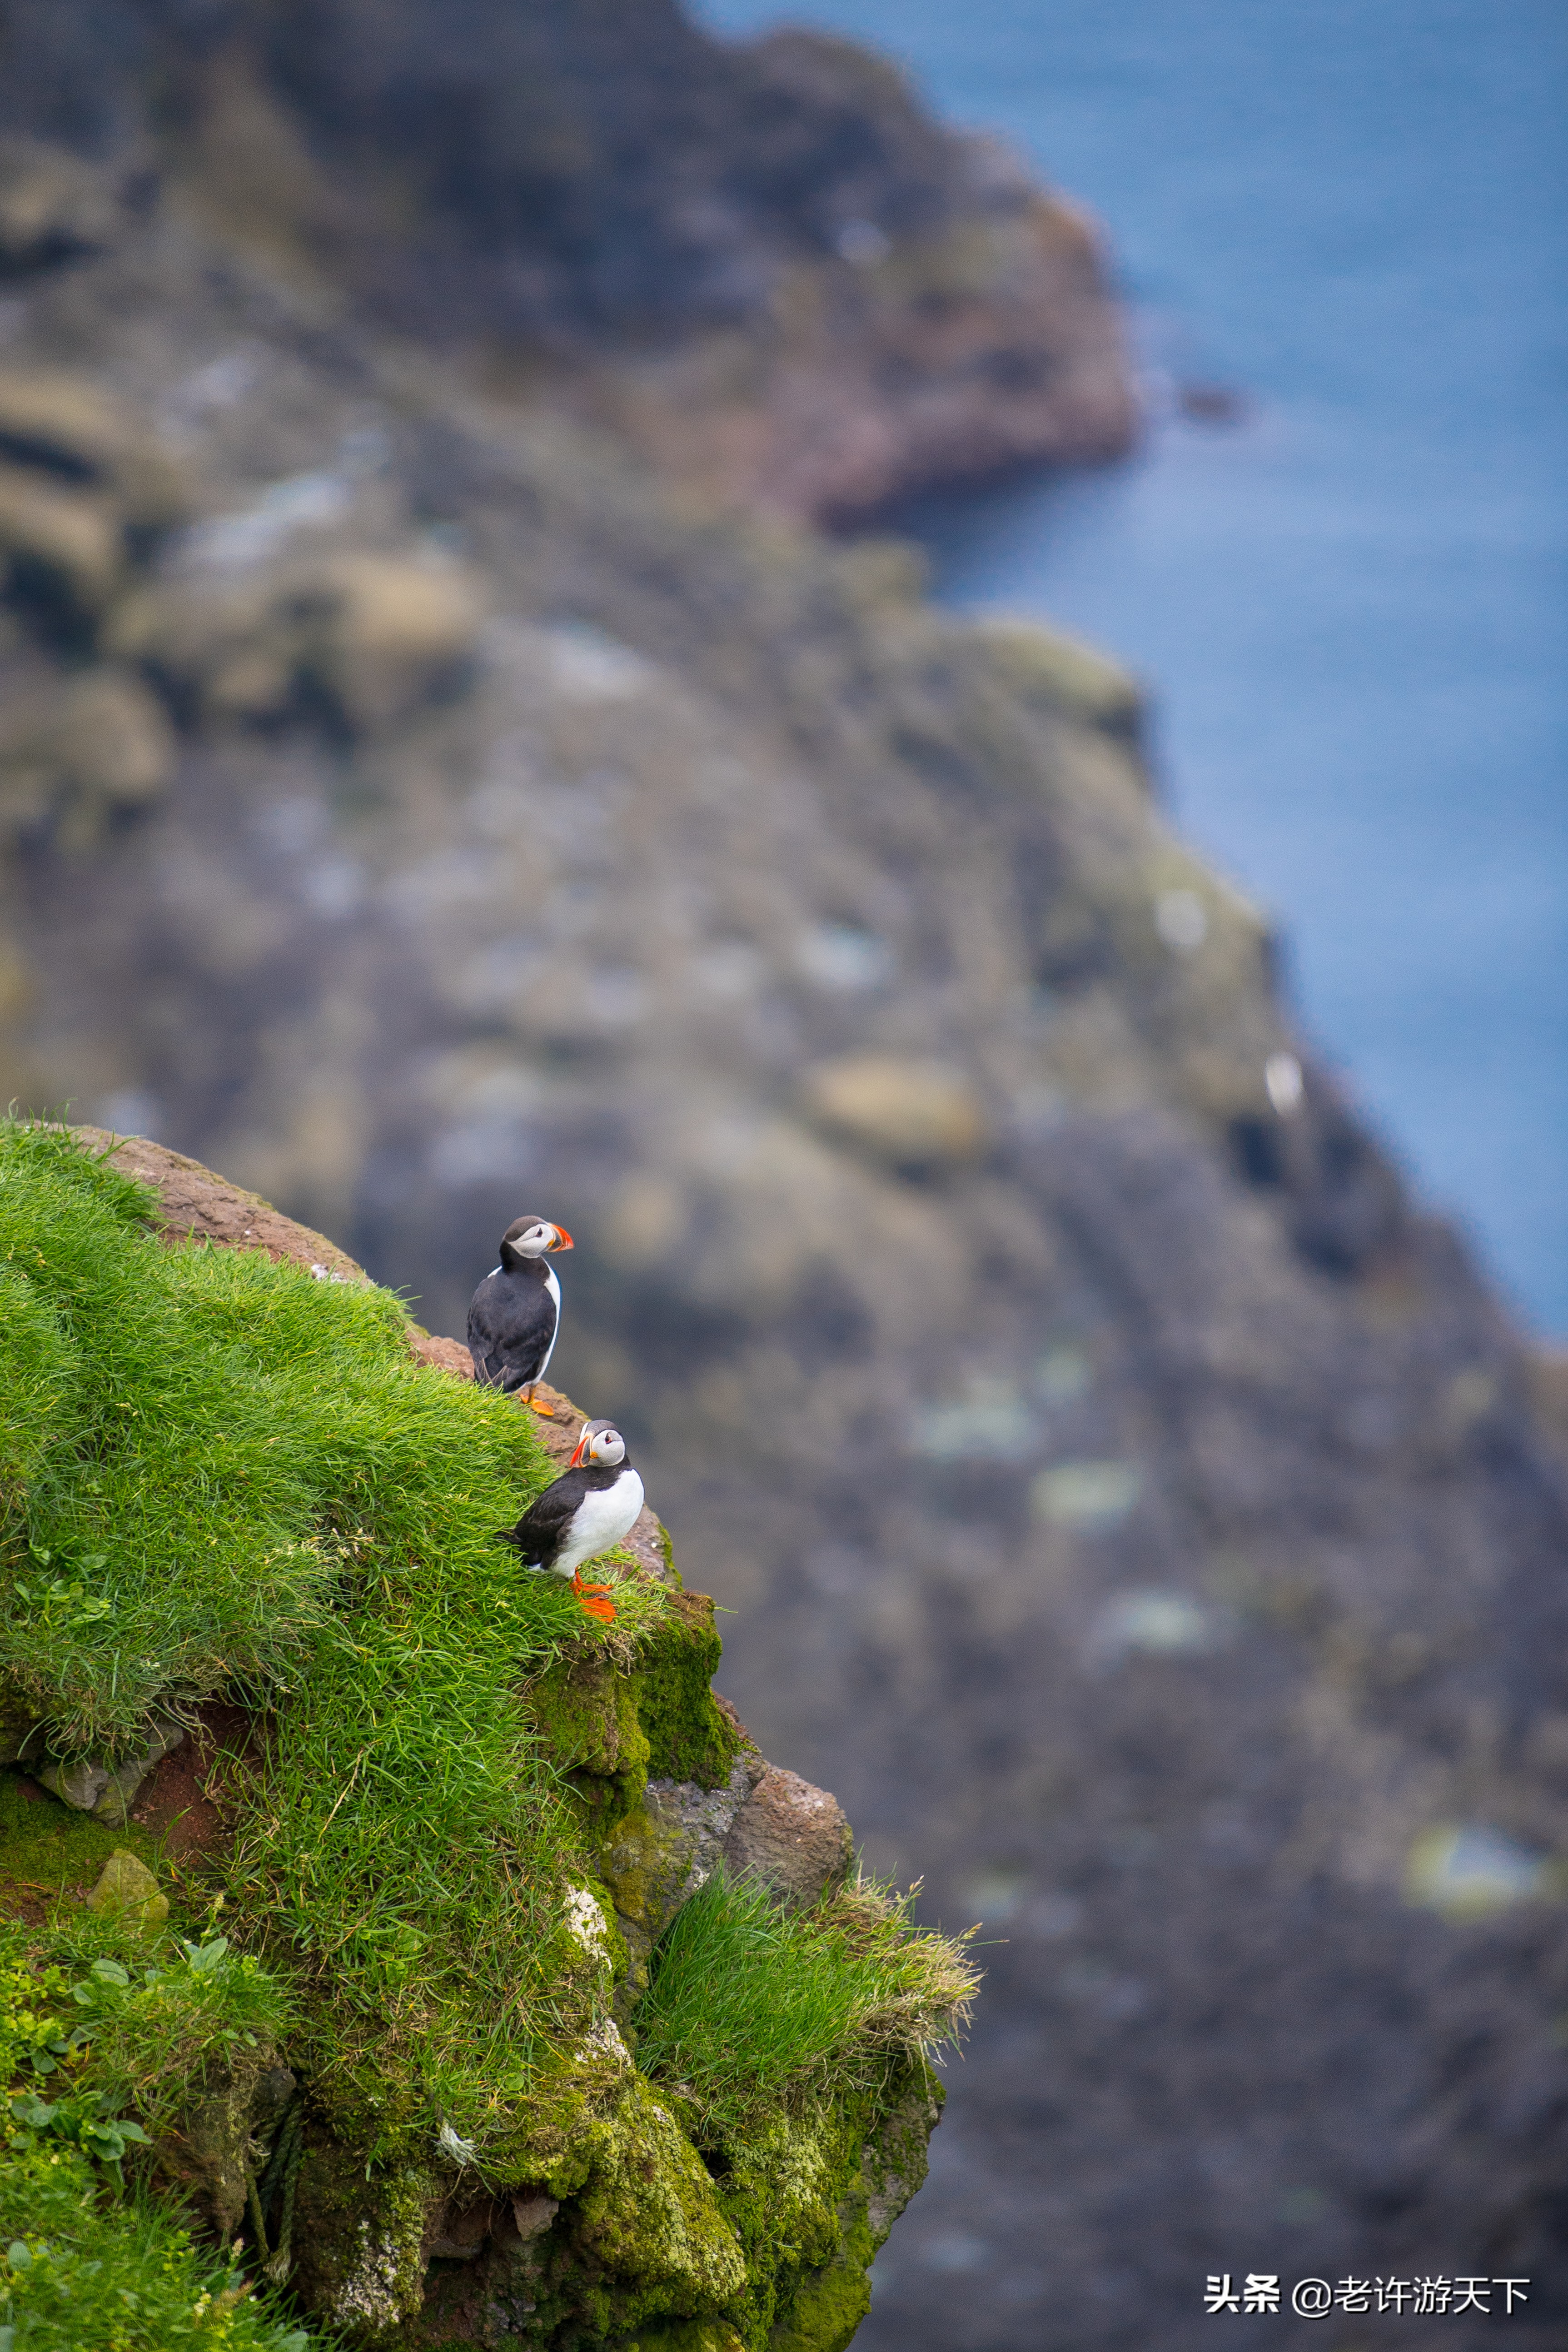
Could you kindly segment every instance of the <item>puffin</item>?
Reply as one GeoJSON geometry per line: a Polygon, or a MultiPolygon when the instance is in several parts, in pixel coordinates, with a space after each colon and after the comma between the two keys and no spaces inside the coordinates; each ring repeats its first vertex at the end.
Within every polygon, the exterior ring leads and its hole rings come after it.
{"type": "Polygon", "coordinates": [[[500,1265],[479,1283],[469,1306],[466,1336],[478,1382],[514,1394],[523,1391],[523,1401],[543,1414],[550,1409],[534,1403],[534,1388],[548,1366],[559,1328],[561,1289],[547,1255],[574,1247],[572,1237],[563,1227],[537,1215],[522,1215],[509,1225],[500,1245],[500,1265]]]}
{"type": "Polygon", "coordinates": [[[542,1493],[512,1529],[498,1531],[499,1539],[516,1547],[530,1569],[565,1577],[589,1613],[607,1623],[616,1615],[605,1585],[584,1583],[579,1573],[583,1564],[605,1552],[627,1534],[644,1506],[644,1483],[626,1457],[626,1440],[611,1422],[599,1418],[584,1424],[566,1471],[542,1493]]]}

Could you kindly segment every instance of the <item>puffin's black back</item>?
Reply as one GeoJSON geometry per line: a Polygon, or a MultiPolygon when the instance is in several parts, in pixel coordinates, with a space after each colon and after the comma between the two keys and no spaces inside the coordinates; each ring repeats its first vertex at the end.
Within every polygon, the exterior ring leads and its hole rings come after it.
{"type": "Polygon", "coordinates": [[[615,1465],[594,1465],[568,1469],[536,1499],[513,1529],[498,1531],[501,1539],[515,1546],[528,1563],[549,1570],[563,1548],[581,1504],[588,1494],[615,1486],[629,1465],[626,1461],[615,1465]]]}
{"type": "Polygon", "coordinates": [[[531,1383],[540,1376],[555,1335],[559,1317],[545,1260],[513,1256],[511,1265],[504,1265],[483,1280],[476,1290],[468,1314],[467,1338],[478,1381],[510,1392],[531,1383]]]}

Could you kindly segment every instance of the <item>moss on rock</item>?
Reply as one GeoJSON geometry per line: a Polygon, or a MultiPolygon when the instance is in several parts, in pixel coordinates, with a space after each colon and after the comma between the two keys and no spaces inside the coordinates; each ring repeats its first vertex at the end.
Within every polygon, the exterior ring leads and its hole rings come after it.
{"type": "Polygon", "coordinates": [[[649,1745],[649,1775],[715,1790],[725,1785],[746,1740],[737,1723],[720,1707],[710,1686],[723,1647],[714,1624],[714,1603],[709,1596],[683,1591],[671,1594],[664,1617],[646,1643],[640,1664],[637,1699],[638,1717],[649,1745]]]}
{"type": "Polygon", "coordinates": [[[805,2114],[781,2108],[762,2134],[724,2155],[721,2202],[748,2255],[749,2282],[744,2335],[746,2345],[776,2352],[843,2352],[870,2304],[869,2265],[894,2221],[926,2177],[926,2140],[940,2114],[942,2093],[929,2066],[918,2058],[890,2063],[884,2082],[868,2092],[816,2102],[805,2114]]]}
{"type": "Polygon", "coordinates": [[[0,1908],[25,1916],[44,1898],[85,1898],[117,1851],[129,1851],[144,1864],[157,1867],[158,1842],[134,1827],[110,1829],[86,1813],[48,1799],[26,1775],[0,1770],[0,1908]]]}
{"type": "Polygon", "coordinates": [[[601,1846],[635,1807],[647,1778],[650,1747],[639,1717],[636,1680],[609,1658],[589,1656],[563,1659],[528,1686],[525,1701],[549,1756],[563,1772],[580,1806],[589,1841],[601,1846]]]}
{"type": "Polygon", "coordinates": [[[296,2257],[291,2284],[305,2306],[343,2331],[351,2341],[369,2347],[396,2342],[398,2328],[422,2307],[426,2267],[424,2243],[428,2218],[442,2200],[441,2183],[428,2167],[389,2168],[369,2177],[362,2155],[312,2131],[300,2171],[293,2231],[296,2257]]]}
{"type": "Polygon", "coordinates": [[[558,2341],[562,2351],[616,2342],[650,2319],[720,2318],[744,2294],[748,2270],[735,2231],[726,2218],[708,2172],[669,2110],[641,2076],[629,2072],[591,2180],[576,2200],[560,2247],[555,2276],[581,2303],[558,2341]]]}

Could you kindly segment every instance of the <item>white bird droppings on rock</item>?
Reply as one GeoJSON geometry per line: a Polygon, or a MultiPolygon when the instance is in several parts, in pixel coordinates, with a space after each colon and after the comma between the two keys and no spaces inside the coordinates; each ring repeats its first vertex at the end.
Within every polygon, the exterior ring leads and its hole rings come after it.
{"type": "Polygon", "coordinates": [[[652,686],[658,673],[640,654],[602,631],[586,624],[562,625],[542,633],[548,650],[552,684],[563,697],[585,703],[606,703],[625,700],[652,686]]]}
{"type": "Polygon", "coordinates": [[[1109,1666],[1129,1653],[1172,1658],[1205,1655],[1222,1645],[1230,1629],[1223,1616],[1181,1591],[1161,1588],[1142,1588],[1116,1594],[1100,1612],[1089,1638],[1089,1654],[1095,1663],[1109,1666]]]}
{"type": "Polygon", "coordinates": [[[609,2061],[619,2069],[630,2069],[634,2062],[615,2021],[606,2016],[600,2020],[590,2031],[580,2046],[579,2055],[589,2060],[609,2061]]]}
{"type": "Polygon", "coordinates": [[[1521,1902],[1547,1896],[1553,1891],[1545,1861],[1495,1829],[1477,1824],[1441,1824],[1424,1832],[1412,1844],[1405,1873],[1405,1895],[1412,1905],[1437,1909],[1457,1919],[1478,1918],[1521,1902]]]}
{"type": "Polygon", "coordinates": [[[568,1927],[587,1955],[597,1962],[609,1963],[610,1952],[603,1911],[590,1890],[583,1886],[574,1886],[567,1893],[565,1906],[568,1927]]]}
{"type": "Polygon", "coordinates": [[[390,2326],[403,2315],[400,2290],[402,2267],[397,2245],[387,2235],[373,2242],[370,2221],[362,2219],[359,2225],[360,2256],[354,2271],[336,2293],[331,2315],[339,2324],[362,2325],[377,2331],[390,2326]]]}
{"type": "Polygon", "coordinates": [[[1036,1516],[1048,1522],[1089,1529],[1112,1526],[1129,1515],[1140,1497],[1142,1481],[1138,1465],[1118,1460],[1063,1462],[1040,1473],[1031,1485],[1031,1501],[1036,1516]]]}

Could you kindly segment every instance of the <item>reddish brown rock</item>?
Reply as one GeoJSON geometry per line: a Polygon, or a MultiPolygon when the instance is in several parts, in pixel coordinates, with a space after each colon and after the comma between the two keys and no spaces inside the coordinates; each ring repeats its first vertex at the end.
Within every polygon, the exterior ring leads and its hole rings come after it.
{"type": "Polygon", "coordinates": [[[472,1360],[466,1346],[452,1339],[436,1336],[416,1328],[410,1335],[410,1350],[418,1361],[464,1379],[473,1379],[472,1360]]]}
{"type": "Polygon", "coordinates": [[[289,1260],[320,1272],[323,1278],[365,1281],[363,1272],[352,1258],[323,1236],[282,1215],[258,1195],[230,1184],[194,1160],[141,1136],[118,1139],[106,1129],[85,1124],[73,1129],[79,1143],[89,1152],[111,1157],[115,1169],[153,1187],[159,1195],[158,1228],[167,1240],[207,1240],[221,1245],[265,1250],[274,1261],[289,1260]]]}
{"type": "Polygon", "coordinates": [[[755,508],[798,520],[847,524],[923,490],[1040,465],[1102,463],[1127,454],[1140,425],[1121,327],[1096,225],[1059,198],[1031,189],[1008,218],[963,217],[941,236],[896,247],[874,268],[828,263],[781,283],[772,326],[770,362],[736,389],[732,334],[695,339],[637,362],[622,354],[597,395],[614,424],[668,473],[755,508]]]}
{"type": "Polygon", "coordinates": [[[722,1853],[731,1878],[747,1870],[766,1880],[781,1896],[805,1908],[843,1884],[854,1859],[851,1827],[836,1798],[792,1771],[770,1765],[730,1830],[722,1853]]]}

